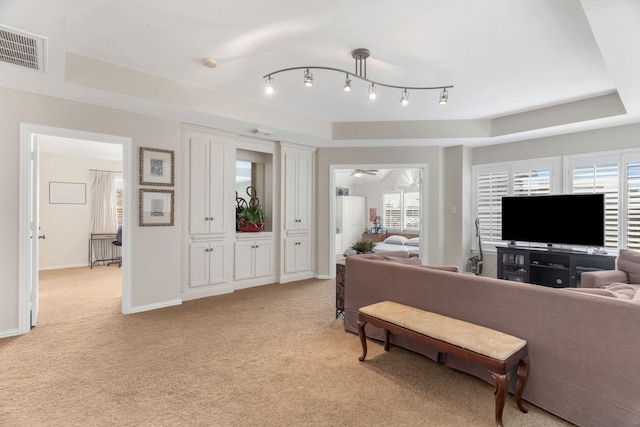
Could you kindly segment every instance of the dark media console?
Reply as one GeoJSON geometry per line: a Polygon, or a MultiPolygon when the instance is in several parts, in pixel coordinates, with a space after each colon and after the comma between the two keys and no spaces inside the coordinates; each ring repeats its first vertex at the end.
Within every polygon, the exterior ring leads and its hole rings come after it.
{"type": "Polygon", "coordinates": [[[589,254],[582,252],[569,251],[540,248],[520,247],[511,246],[507,247],[497,247],[498,260],[497,264],[498,272],[497,278],[558,288],[567,287],[580,287],[580,279],[583,272],[615,269],[615,256],[604,254],[589,254]]]}

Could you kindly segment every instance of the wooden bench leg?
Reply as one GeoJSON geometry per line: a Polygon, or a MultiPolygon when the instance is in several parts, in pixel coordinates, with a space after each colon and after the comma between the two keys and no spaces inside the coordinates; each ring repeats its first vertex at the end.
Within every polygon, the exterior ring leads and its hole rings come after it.
{"type": "Polygon", "coordinates": [[[528,358],[524,358],[519,361],[517,372],[517,379],[515,393],[515,400],[518,407],[523,413],[527,413],[528,411],[523,404],[522,397],[522,393],[523,389],[528,377],[528,373],[529,367],[528,362],[528,358]]]}
{"type": "Polygon", "coordinates": [[[385,351],[389,351],[389,346],[390,332],[388,329],[384,329],[385,333],[384,349],[385,351]]]}
{"type": "Polygon", "coordinates": [[[359,357],[359,361],[364,361],[367,353],[367,347],[365,330],[365,326],[367,322],[358,321],[358,332],[362,347],[363,350],[363,354],[359,357]]]}
{"type": "Polygon", "coordinates": [[[495,393],[495,418],[497,427],[503,427],[502,416],[506,397],[508,381],[508,376],[505,374],[499,374],[491,372],[496,381],[494,395],[495,393]]]}

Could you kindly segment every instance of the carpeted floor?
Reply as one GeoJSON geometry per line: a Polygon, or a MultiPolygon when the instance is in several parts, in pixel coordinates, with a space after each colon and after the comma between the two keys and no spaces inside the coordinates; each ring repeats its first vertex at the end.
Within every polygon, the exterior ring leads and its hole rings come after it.
{"type": "MultiPolygon", "coordinates": [[[[473,377],[439,365],[419,355],[394,347],[386,354],[379,343],[371,342],[366,363],[357,361],[361,351],[358,336],[343,331],[342,320],[335,320],[335,283],[330,280],[313,280],[241,290],[231,294],[189,301],[180,306],[125,316],[120,314],[121,270],[113,266],[41,272],[40,322],[29,334],[0,340],[0,426],[383,426],[492,426],[494,421],[493,387],[473,377]]],[[[510,396],[503,415],[506,426],[564,426],[571,425],[529,404],[529,414],[519,413],[510,396]]]]}

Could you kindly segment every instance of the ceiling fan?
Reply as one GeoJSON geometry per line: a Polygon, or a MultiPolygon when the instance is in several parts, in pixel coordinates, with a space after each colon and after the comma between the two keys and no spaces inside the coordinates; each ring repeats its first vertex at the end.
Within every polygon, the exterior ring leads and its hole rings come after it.
{"type": "Polygon", "coordinates": [[[368,170],[360,169],[356,169],[350,174],[353,176],[357,178],[359,178],[365,175],[376,175],[378,172],[378,170],[368,170]]]}

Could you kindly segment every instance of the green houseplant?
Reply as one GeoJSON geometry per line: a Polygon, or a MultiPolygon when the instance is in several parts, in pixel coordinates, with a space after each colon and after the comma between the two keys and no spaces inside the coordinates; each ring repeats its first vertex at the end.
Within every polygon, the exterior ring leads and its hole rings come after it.
{"type": "Polygon", "coordinates": [[[373,251],[375,247],[375,242],[373,241],[358,240],[352,245],[352,249],[357,251],[359,253],[368,253],[373,252],[373,251]]]}
{"type": "Polygon", "coordinates": [[[259,232],[264,230],[264,211],[260,205],[259,198],[255,197],[256,191],[251,185],[247,189],[247,193],[251,198],[249,202],[239,196],[236,191],[236,231],[245,232],[259,232]]]}

